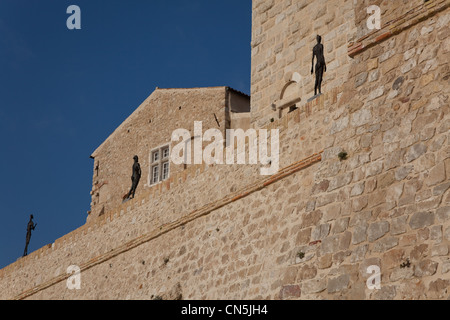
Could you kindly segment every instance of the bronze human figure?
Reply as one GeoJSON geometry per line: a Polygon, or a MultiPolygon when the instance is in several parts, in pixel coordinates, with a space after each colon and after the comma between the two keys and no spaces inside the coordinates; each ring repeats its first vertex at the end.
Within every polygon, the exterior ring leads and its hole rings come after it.
{"type": "Polygon", "coordinates": [[[30,215],[30,219],[27,226],[26,243],[23,256],[27,256],[27,252],[29,243],[31,238],[31,232],[36,228],[37,224],[34,224],[33,219],[34,218],[33,215],[30,215]]]}
{"type": "Polygon", "coordinates": [[[132,176],[131,178],[132,182],[132,186],[127,196],[127,199],[130,199],[131,195],[132,197],[131,199],[135,197],[135,192],[140,180],[141,176],[141,169],[140,165],[138,161],[138,157],[137,155],[132,159],[134,159],[134,163],[132,169],[132,176]]]}
{"type": "Polygon", "coordinates": [[[313,74],[314,72],[314,58],[318,59],[317,60],[315,67],[315,73],[316,76],[314,93],[316,97],[317,95],[317,90],[321,95],[321,86],[323,78],[323,73],[327,71],[326,64],[324,56],[324,47],[322,43],[321,45],[321,36],[317,34],[317,43],[313,49],[312,63],[311,74],[313,74]]]}

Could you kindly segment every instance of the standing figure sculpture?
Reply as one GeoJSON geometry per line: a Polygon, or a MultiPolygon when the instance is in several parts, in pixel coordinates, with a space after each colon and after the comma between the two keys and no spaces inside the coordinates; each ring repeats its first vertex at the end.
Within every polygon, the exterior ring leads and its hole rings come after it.
{"type": "Polygon", "coordinates": [[[320,95],[321,93],[321,86],[323,78],[323,73],[327,71],[326,64],[324,56],[324,47],[322,43],[321,45],[321,36],[317,34],[317,43],[313,49],[312,66],[311,70],[311,74],[313,74],[314,72],[314,59],[316,56],[317,62],[315,66],[315,73],[316,76],[314,93],[316,97],[317,96],[317,92],[318,90],[320,95]]]}
{"type": "Polygon", "coordinates": [[[130,197],[134,198],[135,196],[135,192],[140,180],[141,176],[141,169],[140,165],[138,161],[138,157],[137,155],[132,159],[134,159],[134,163],[132,169],[132,176],[131,178],[132,182],[132,186],[127,196],[127,199],[130,199],[130,197]]]}
{"type": "Polygon", "coordinates": [[[30,219],[27,226],[26,243],[24,251],[23,257],[27,256],[27,252],[29,243],[31,238],[31,233],[33,229],[34,231],[37,225],[38,224],[34,224],[33,219],[34,218],[33,215],[30,215],[30,219]]]}

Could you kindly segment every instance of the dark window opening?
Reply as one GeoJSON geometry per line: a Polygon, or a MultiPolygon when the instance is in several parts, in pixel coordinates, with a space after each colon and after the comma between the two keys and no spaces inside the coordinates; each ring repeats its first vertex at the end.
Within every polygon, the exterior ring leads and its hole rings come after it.
{"type": "Polygon", "coordinates": [[[289,107],[289,112],[287,113],[290,113],[298,109],[296,106],[296,105],[289,107]]]}

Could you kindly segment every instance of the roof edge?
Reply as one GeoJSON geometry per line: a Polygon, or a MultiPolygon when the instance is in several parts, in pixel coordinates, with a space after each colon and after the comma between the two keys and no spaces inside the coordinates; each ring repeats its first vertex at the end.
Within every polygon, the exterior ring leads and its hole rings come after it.
{"type": "Polygon", "coordinates": [[[217,89],[223,89],[227,91],[231,91],[246,97],[250,99],[250,96],[238,90],[232,88],[228,86],[213,86],[209,87],[204,87],[182,88],[164,88],[156,87],[154,91],[130,114],[112,133],[91,153],[90,158],[95,159],[97,153],[108,140],[119,130],[127,123],[127,120],[145,104],[150,100],[155,93],[159,91],[172,90],[194,90],[217,89]]]}

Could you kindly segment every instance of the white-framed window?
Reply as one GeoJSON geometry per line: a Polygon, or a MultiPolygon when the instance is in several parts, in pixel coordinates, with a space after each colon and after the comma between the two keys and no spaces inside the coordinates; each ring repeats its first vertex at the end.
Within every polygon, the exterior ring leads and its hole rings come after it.
{"type": "Polygon", "coordinates": [[[169,176],[169,162],[166,162],[162,164],[162,180],[167,180],[169,176]]]}
{"type": "Polygon", "coordinates": [[[151,160],[150,169],[151,167],[150,174],[151,172],[150,179],[150,185],[158,184],[157,183],[168,179],[170,174],[170,163],[169,159],[170,153],[170,149],[168,145],[160,147],[151,151],[151,160]]]}
{"type": "Polygon", "coordinates": [[[159,182],[159,166],[157,165],[152,167],[152,177],[151,184],[155,184],[155,183],[159,182]]]}
{"type": "Polygon", "coordinates": [[[153,152],[152,155],[152,160],[153,164],[154,162],[158,162],[159,160],[159,152],[161,151],[157,150],[153,152]]]}
{"type": "Polygon", "coordinates": [[[162,153],[163,157],[161,158],[165,159],[168,159],[169,157],[169,147],[166,147],[162,149],[162,153]]]}

